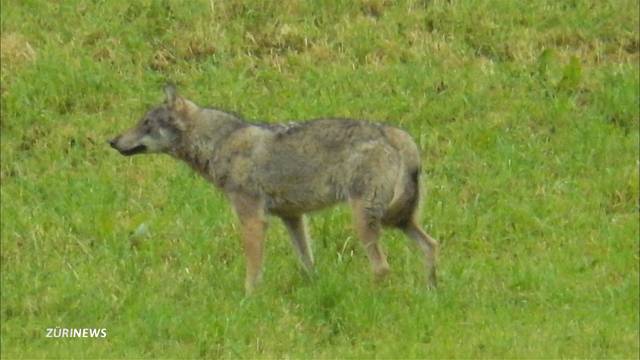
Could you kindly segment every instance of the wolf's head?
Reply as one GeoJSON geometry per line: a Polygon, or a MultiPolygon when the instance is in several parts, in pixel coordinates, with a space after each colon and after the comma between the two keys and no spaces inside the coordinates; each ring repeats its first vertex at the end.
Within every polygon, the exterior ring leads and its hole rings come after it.
{"type": "Polygon", "coordinates": [[[167,153],[176,146],[179,142],[188,125],[191,114],[199,108],[196,105],[188,100],[177,95],[176,88],[172,85],[167,85],[164,89],[166,96],[166,103],[158,106],[147,112],[137,125],[112,139],[108,143],[122,154],[128,156],[143,153],[167,153]]]}

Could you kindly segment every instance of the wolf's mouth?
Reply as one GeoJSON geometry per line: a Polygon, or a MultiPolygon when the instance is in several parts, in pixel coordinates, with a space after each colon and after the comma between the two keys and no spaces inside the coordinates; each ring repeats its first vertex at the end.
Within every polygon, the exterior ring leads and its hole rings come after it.
{"type": "Polygon", "coordinates": [[[119,150],[122,155],[129,156],[145,152],[147,148],[146,147],[146,146],[141,144],[130,149],[123,150],[119,150]]]}

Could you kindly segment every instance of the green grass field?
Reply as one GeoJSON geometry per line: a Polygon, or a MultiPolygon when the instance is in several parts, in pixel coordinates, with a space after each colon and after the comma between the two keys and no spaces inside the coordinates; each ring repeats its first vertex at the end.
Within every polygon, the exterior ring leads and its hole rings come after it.
{"type": "Polygon", "coordinates": [[[438,1],[334,0],[314,2],[172,1],[40,1],[2,0],[1,21],[1,352],[1,358],[633,358],[639,357],[639,66],[640,54],[638,1],[516,1],[506,0],[438,1]],[[235,218],[224,196],[182,164],[164,156],[121,157],[105,141],[137,121],[150,106],[163,101],[162,86],[168,80],[176,82],[184,95],[201,104],[231,109],[254,121],[274,122],[336,116],[384,121],[407,129],[422,148],[424,189],[422,224],[441,243],[440,286],[435,292],[424,289],[423,261],[417,249],[399,233],[386,232],[382,240],[393,271],[389,283],[374,285],[367,260],[351,228],[348,209],[339,207],[319,212],[309,219],[319,274],[311,280],[303,276],[281,222],[273,218],[269,229],[264,282],[254,297],[243,297],[244,259],[235,218]],[[46,328],[107,328],[107,338],[46,338],[46,328]]]}

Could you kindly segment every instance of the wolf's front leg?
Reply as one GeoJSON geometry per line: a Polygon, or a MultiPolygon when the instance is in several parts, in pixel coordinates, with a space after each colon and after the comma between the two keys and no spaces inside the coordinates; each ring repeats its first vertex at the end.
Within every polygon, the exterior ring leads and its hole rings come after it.
{"type": "Polygon", "coordinates": [[[246,260],[246,268],[245,289],[247,296],[253,292],[261,277],[264,248],[264,240],[267,225],[263,202],[258,198],[240,194],[235,194],[230,197],[241,224],[241,234],[245,252],[246,260]]]}
{"type": "Polygon", "coordinates": [[[266,224],[264,219],[256,218],[242,220],[242,236],[244,245],[246,260],[246,267],[245,290],[247,295],[251,294],[260,280],[262,271],[263,256],[264,250],[264,237],[266,224]]]}

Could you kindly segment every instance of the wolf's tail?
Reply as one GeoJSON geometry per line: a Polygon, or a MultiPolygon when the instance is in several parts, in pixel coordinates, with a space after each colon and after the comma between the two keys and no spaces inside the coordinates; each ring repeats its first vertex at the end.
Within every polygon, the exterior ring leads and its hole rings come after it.
{"type": "Polygon", "coordinates": [[[398,129],[389,127],[386,130],[387,137],[390,142],[400,153],[402,158],[404,174],[401,176],[403,184],[403,188],[401,197],[394,208],[390,210],[387,218],[386,223],[395,227],[404,228],[417,216],[419,210],[420,196],[420,175],[421,171],[420,154],[417,146],[408,133],[398,129]]]}
{"type": "Polygon", "coordinates": [[[398,219],[398,227],[404,228],[411,222],[414,220],[417,215],[419,210],[420,194],[420,168],[418,167],[410,170],[406,186],[407,198],[404,208],[398,219]]]}

